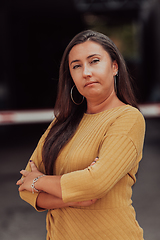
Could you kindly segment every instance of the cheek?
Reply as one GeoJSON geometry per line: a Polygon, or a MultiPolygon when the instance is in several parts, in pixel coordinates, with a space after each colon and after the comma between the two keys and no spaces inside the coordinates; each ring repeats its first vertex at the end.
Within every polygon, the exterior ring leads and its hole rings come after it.
{"type": "Polygon", "coordinates": [[[114,73],[113,75],[113,70],[111,68],[107,67],[106,68],[105,70],[104,68],[103,75],[107,77],[108,81],[112,81],[113,79],[114,73]]]}
{"type": "Polygon", "coordinates": [[[70,74],[74,82],[74,79],[76,79],[76,75],[74,71],[71,69],[70,70],[70,74]]]}
{"type": "Polygon", "coordinates": [[[72,72],[73,71],[70,72],[73,82],[76,84],[74,85],[79,85],[81,82],[80,73],[79,75],[78,71],[72,72]]]}
{"type": "Polygon", "coordinates": [[[77,84],[77,79],[73,73],[71,76],[73,81],[76,86],[77,84]]]}
{"type": "Polygon", "coordinates": [[[102,80],[100,81],[106,81],[104,82],[108,81],[106,82],[110,81],[111,77],[112,79],[112,75],[110,71],[109,72],[107,67],[103,68],[102,68],[97,72],[97,76],[100,76],[98,77],[102,80]]]}

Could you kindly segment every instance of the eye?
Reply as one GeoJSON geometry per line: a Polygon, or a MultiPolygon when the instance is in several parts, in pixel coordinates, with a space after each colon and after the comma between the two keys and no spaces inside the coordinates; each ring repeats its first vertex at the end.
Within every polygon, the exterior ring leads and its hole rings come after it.
{"type": "Polygon", "coordinates": [[[95,64],[93,63],[98,63],[100,60],[96,58],[97,59],[93,59],[91,62],[91,63],[95,64]]]}
{"type": "Polygon", "coordinates": [[[73,66],[73,69],[76,69],[80,67],[80,64],[77,64],[73,66]]]}

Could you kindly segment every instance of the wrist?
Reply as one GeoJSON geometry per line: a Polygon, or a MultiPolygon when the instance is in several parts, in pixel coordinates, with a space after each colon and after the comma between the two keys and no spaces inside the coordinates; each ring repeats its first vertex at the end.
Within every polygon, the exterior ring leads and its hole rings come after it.
{"type": "Polygon", "coordinates": [[[33,193],[38,192],[42,189],[38,188],[38,187],[36,183],[38,182],[39,179],[47,175],[42,174],[44,175],[41,175],[33,179],[33,181],[31,185],[32,193],[35,194],[33,193]],[[36,187],[35,185],[36,184],[36,187]]]}
{"type": "Polygon", "coordinates": [[[46,176],[42,178],[41,178],[36,182],[35,187],[37,190],[42,191],[55,196],[59,198],[62,198],[61,183],[60,185],[61,176],[54,176],[48,175],[46,176]]]}

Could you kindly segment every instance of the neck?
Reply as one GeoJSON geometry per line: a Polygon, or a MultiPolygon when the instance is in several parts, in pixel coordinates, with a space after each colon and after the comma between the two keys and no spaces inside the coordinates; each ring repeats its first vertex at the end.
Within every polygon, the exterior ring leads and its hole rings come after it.
{"type": "Polygon", "coordinates": [[[124,103],[119,100],[114,91],[112,91],[110,95],[106,99],[102,100],[88,100],[87,98],[87,111],[85,111],[89,114],[93,114],[97,113],[113,108],[125,105],[124,103]]]}

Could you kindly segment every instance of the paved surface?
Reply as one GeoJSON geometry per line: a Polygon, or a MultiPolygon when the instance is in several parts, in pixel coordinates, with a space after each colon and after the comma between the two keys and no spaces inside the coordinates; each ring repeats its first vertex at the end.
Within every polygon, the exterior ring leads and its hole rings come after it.
{"type": "MultiPolygon", "coordinates": [[[[25,126],[0,127],[0,165],[1,163],[0,172],[0,206],[1,204],[0,213],[0,240],[44,240],[46,235],[45,224],[45,218],[46,212],[38,213],[26,203],[19,198],[16,184],[16,180],[20,177],[19,171],[24,168],[40,137],[43,131],[48,125],[27,125],[25,126]]],[[[145,240],[160,240],[160,173],[160,119],[146,119],[147,127],[147,131],[146,135],[143,160],[140,165],[138,180],[133,190],[133,203],[136,209],[137,214],[137,218],[144,231],[145,240]]]]}

